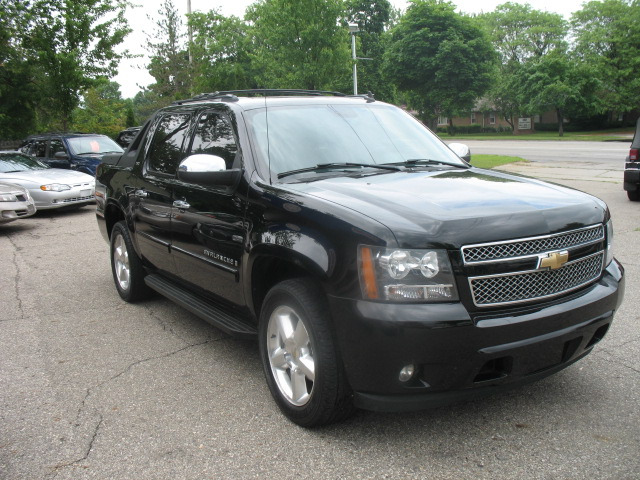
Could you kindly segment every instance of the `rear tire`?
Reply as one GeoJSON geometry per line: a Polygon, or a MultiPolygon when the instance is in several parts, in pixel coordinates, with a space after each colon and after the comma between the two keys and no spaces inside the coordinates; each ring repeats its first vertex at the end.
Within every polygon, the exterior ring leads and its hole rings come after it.
{"type": "Polygon", "coordinates": [[[280,282],[267,293],[261,312],[259,330],[259,340],[260,354],[268,386],[280,410],[293,422],[304,427],[320,426],[343,420],[354,412],[353,398],[335,342],[327,307],[322,292],[314,283],[306,279],[294,279],[280,282]]]}
{"type": "Polygon", "coordinates": [[[627,191],[627,195],[629,200],[632,201],[639,201],[640,199],[640,189],[638,189],[631,191],[627,191]]]}
{"type": "Polygon", "coordinates": [[[121,298],[128,302],[135,302],[146,298],[151,294],[151,290],[144,281],[146,274],[141,261],[134,249],[126,223],[123,220],[115,224],[112,230],[111,235],[110,248],[112,272],[116,288],[121,298]]]}

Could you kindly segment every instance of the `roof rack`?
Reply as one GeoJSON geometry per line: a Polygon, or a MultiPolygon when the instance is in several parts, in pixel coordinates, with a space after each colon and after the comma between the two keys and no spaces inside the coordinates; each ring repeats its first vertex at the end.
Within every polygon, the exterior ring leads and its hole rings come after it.
{"type": "Polygon", "coordinates": [[[348,97],[345,93],[331,91],[298,89],[250,89],[246,90],[236,90],[218,91],[211,93],[203,93],[190,99],[174,101],[172,105],[181,105],[187,103],[217,99],[224,101],[238,101],[238,96],[263,96],[298,95],[321,96],[331,96],[348,97]]]}

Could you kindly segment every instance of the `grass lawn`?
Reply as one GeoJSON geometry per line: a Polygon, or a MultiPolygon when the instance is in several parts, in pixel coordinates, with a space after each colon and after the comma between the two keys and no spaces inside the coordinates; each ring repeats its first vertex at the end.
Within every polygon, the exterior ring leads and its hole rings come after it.
{"type": "Polygon", "coordinates": [[[472,154],[471,161],[472,165],[479,168],[490,169],[499,166],[511,163],[520,162],[526,162],[528,161],[520,157],[512,156],[495,155],[483,154],[472,154]]]}
{"type": "Polygon", "coordinates": [[[478,134],[458,134],[451,136],[445,133],[437,134],[440,138],[447,141],[456,140],[464,141],[465,139],[472,140],[547,140],[570,141],[602,141],[623,140],[631,142],[634,132],[634,128],[619,128],[606,130],[579,132],[564,132],[564,137],[559,137],[557,132],[535,132],[531,134],[514,135],[510,132],[478,134]]]}

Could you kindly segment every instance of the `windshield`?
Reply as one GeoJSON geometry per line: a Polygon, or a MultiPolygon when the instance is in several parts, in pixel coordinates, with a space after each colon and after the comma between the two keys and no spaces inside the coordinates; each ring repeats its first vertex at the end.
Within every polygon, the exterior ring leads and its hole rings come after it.
{"type": "Polygon", "coordinates": [[[433,160],[462,166],[466,165],[424,126],[399,108],[387,105],[358,105],[315,105],[270,107],[267,111],[259,109],[248,112],[247,119],[257,147],[257,154],[260,161],[269,166],[273,175],[331,163],[392,164],[414,160],[433,160]]]}
{"type": "Polygon", "coordinates": [[[4,153],[0,155],[0,173],[6,173],[33,170],[40,170],[49,168],[47,165],[29,156],[18,153],[4,153]]]}
{"type": "Polygon", "coordinates": [[[119,153],[123,153],[123,149],[116,143],[108,137],[104,136],[84,136],[80,137],[76,137],[66,138],[72,153],[77,155],[88,154],[119,153]]]}

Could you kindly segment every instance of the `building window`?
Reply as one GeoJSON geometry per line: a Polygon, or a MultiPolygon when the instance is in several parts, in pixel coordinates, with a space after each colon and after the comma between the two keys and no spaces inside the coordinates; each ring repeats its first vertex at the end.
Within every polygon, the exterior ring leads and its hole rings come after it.
{"type": "Polygon", "coordinates": [[[438,125],[448,125],[448,117],[439,116],[438,119],[438,125]]]}
{"type": "Polygon", "coordinates": [[[476,116],[475,112],[472,112],[470,118],[470,120],[471,124],[475,124],[476,122],[476,116]]]}
{"type": "Polygon", "coordinates": [[[535,115],[534,118],[534,123],[540,123],[541,121],[541,116],[539,115],[535,115]]]}
{"type": "Polygon", "coordinates": [[[494,112],[491,112],[489,116],[489,123],[493,125],[494,124],[496,123],[496,117],[494,112]]]}

